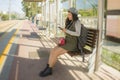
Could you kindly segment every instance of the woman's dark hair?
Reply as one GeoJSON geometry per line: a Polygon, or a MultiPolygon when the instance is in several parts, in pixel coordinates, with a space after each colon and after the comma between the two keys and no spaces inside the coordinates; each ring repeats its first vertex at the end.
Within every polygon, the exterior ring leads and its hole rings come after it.
{"type": "MultiPolygon", "coordinates": [[[[78,19],[78,18],[77,14],[74,14],[70,12],[71,13],[73,18],[73,22],[77,21],[78,19]]],[[[64,28],[67,28],[68,24],[70,27],[69,23],[70,24],[72,20],[70,20],[67,18],[65,22],[65,26],[67,27],[64,28]]],[[[68,12],[69,12],[69,11],[68,10],[68,12]]]]}

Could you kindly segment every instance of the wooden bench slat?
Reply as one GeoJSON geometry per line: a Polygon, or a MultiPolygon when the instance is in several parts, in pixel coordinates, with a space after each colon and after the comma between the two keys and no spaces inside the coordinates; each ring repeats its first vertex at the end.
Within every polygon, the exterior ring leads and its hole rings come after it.
{"type": "Polygon", "coordinates": [[[89,31],[88,29],[88,34],[91,33],[96,34],[96,31],[92,32],[94,31],[89,31]]]}
{"type": "Polygon", "coordinates": [[[87,33],[87,35],[97,35],[97,33],[87,33]]]}
{"type": "Polygon", "coordinates": [[[96,39],[89,37],[87,37],[87,40],[94,41],[95,43],[96,39]]]}
{"type": "Polygon", "coordinates": [[[84,52],[85,54],[89,54],[93,52],[92,51],[85,48],[84,47],[84,52]]]}
{"type": "Polygon", "coordinates": [[[87,43],[88,43],[92,45],[95,45],[96,42],[94,40],[94,42],[90,40],[87,40],[86,44],[87,43]]]}
{"type": "Polygon", "coordinates": [[[89,30],[87,31],[97,32],[100,30],[90,28],[86,28],[89,30]]]}
{"type": "Polygon", "coordinates": [[[86,45],[92,48],[95,48],[95,46],[89,43],[86,43],[86,45]]]}
{"type": "Polygon", "coordinates": [[[92,37],[92,38],[98,35],[94,34],[87,34],[87,37],[92,37]]]}

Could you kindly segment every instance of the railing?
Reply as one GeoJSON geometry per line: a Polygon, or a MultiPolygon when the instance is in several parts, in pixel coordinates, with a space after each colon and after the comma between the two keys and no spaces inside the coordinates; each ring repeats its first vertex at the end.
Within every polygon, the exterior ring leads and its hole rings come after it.
{"type": "MultiPolygon", "coordinates": [[[[42,22],[43,28],[44,26],[47,30],[46,34],[47,32],[47,35],[52,36],[64,36],[64,34],[60,32],[62,31],[60,30],[59,29],[57,25],[59,25],[55,23],[57,22],[43,21],[42,22]]],[[[82,23],[87,27],[93,28],[97,28],[97,18],[95,17],[80,17],[79,19],[81,22],[82,23]]],[[[65,17],[64,19],[63,17],[61,21],[62,21],[62,24],[60,24],[61,22],[58,24],[62,25],[63,28],[63,26],[65,21],[65,17]]]]}
{"type": "Polygon", "coordinates": [[[81,22],[82,23],[87,27],[92,28],[97,28],[97,17],[80,17],[79,19],[81,22]]]}

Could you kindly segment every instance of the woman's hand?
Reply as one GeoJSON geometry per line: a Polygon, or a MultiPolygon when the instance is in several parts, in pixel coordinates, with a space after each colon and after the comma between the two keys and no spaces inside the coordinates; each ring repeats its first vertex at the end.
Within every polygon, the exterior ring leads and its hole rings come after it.
{"type": "Polygon", "coordinates": [[[64,28],[61,30],[64,32],[66,32],[66,29],[64,28]]]}

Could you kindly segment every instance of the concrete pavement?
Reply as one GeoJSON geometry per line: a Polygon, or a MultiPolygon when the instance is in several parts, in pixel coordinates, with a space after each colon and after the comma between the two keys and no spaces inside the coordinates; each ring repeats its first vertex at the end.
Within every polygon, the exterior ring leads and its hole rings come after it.
{"type": "Polygon", "coordinates": [[[100,71],[98,71],[94,73],[88,73],[87,66],[88,65],[87,62],[88,57],[86,57],[86,59],[85,63],[82,62],[82,58],[78,56],[76,57],[70,57],[68,54],[62,55],[59,57],[57,62],[54,68],[53,69],[53,74],[54,75],[43,78],[38,76],[39,72],[45,67],[48,60],[50,49],[57,45],[56,44],[51,38],[50,38],[45,35],[42,35],[42,32],[39,30],[28,21],[24,21],[23,23],[16,34],[15,35],[15,40],[11,43],[12,45],[8,55],[3,55],[8,57],[5,62],[2,72],[0,76],[0,80],[120,80],[120,72],[119,72],[112,68],[104,64],[102,64],[99,70],[100,71]]]}

